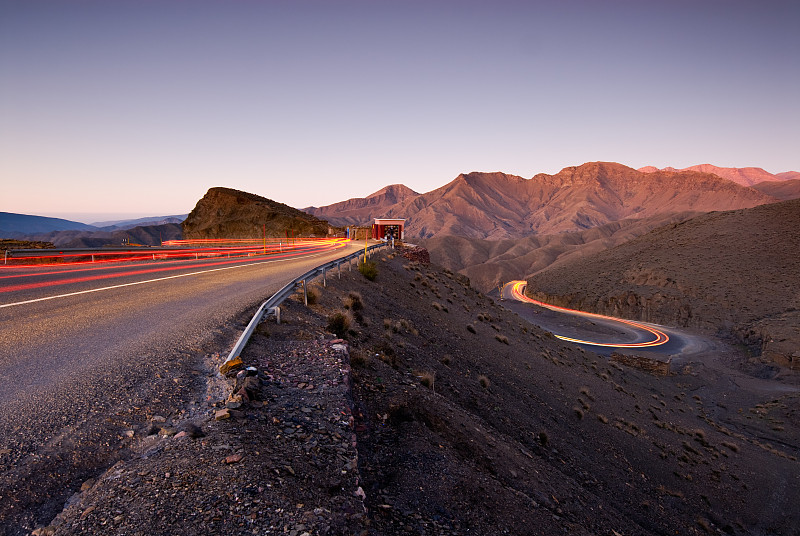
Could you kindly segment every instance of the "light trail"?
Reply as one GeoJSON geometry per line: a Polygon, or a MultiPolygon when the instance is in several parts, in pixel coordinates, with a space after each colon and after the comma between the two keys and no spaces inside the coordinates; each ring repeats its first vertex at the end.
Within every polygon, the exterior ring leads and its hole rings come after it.
{"type": "MultiPolygon", "coordinates": [[[[214,259],[201,260],[193,264],[174,264],[146,267],[141,264],[120,265],[117,261],[103,266],[88,266],[83,263],[71,263],[58,266],[66,269],[56,271],[50,270],[43,272],[35,269],[44,266],[42,265],[25,266],[25,268],[34,268],[30,272],[1,276],[0,279],[11,279],[39,277],[45,275],[57,275],[62,277],[46,281],[32,281],[9,285],[0,283],[0,293],[4,293],[95,281],[113,278],[134,276],[197,268],[205,268],[242,263],[242,258],[233,258],[224,260],[214,259]],[[77,275],[99,271],[88,275],[77,275]]],[[[324,241],[315,241],[298,248],[290,249],[282,253],[272,252],[268,253],[271,259],[282,260],[298,256],[308,255],[344,247],[347,241],[343,239],[332,239],[324,241]]],[[[55,265],[44,265],[51,268],[55,265]]]]}
{"type": "Polygon", "coordinates": [[[513,298],[519,301],[533,304],[551,310],[581,316],[622,323],[638,329],[646,331],[655,336],[655,340],[638,343],[604,343],[584,340],[553,334],[559,339],[580,344],[605,347],[636,348],[652,347],[664,344],[669,341],[669,336],[663,332],[650,326],[638,322],[592,313],[551,305],[528,297],[524,293],[524,289],[527,285],[527,281],[513,281],[506,285],[511,287],[511,294],[513,298]]]}
{"type": "Polygon", "coordinates": [[[308,249],[323,246],[330,247],[348,240],[344,238],[294,238],[286,239],[270,238],[268,239],[216,239],[194,240],[176,240],[164,242],[163,247],[142,247],[133,252],[110,251],[101,249],[76,251],[43,249],[39,255],[22,257],[9,257],[4,265],[0,266],[0,270],[32,265],[39,267],[62,267],[66,264],[73,265],[96,265],[102,263],[177,259],[195,257],[248,256],[281,253],[288,250],[308,249]]]}
{"type": "MultiPolygon", "coordinates": [[[[297,255],[288,255],[283,257],[273,257],[267,260],[263,260],[245,264],[238,264],[231,266],[226,266],[185,273],[145,280],[125,283],[104,287],[96,288],[26,300],[4,304],[0,304],[0,309],[44,301],[91,293],[98,292],[168,280],[214,272],[225,270],[235,269],[249,267],[262,264],[267,264],[289,260],[297,255]]],[[[322,249],[302,252],[305,257],[313,257],[325,252],[331,247],[322,249]]],[[[231,264],[227,263],[206,264],[202,266],[214,266],[217,264],[231,264]]],[[[344,243],[334,247],[343,247],[344,243]]]]}

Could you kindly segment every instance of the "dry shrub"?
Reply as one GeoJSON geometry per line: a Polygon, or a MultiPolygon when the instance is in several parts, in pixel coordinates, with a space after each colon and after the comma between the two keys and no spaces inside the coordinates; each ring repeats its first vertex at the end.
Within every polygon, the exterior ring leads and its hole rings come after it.
{"type": "Polygon", "coordinates": [[[476,334],[477,332],[475,327],[471,324],[467,324],[466,327],[467,331],[468,331],[471,333],[476,334]]]}
{"type": "Polygon", "coordinates": [[[488,377],[484,375],[478,375],[478,380],[480,384],[484,389],[488,389],[490,385],[490,381],[488,377]]]}
{"type": "Polygon", "coordinates": [[[351,291],[345,299],[344,304],[345,308],[354,311],[358,311],[362,310],[364,306],[363,301],[361,294],[355,291],[351,291]]]}
{"type": "Polygon", "coordinates": [[[449,354],[444,354],[441,359],[441,362],[445,365],[450,365],[452,361],[452,356],[449,354]]]}
{"type": "Polygon", "coordinates": [[[435,377],[435,373],[424,371],[426,372],[417,372],[416,375],[419,379],[421,384],[424,386],[432,389],[434,387],[435,377]]]}
{"type": "Polygon", "coordinates": [[[496,340],[504,344],[509,345],[509,339],[504,335],[497,334],[495,337],[496,340]]]}
{"type": "Polygon", "coordinates": [[[352,315],[347,311],[345,312],[337,312],[328,317],[327,328],[329,332],[335,333],[338,337],[343,338],[345,337],[352,323],[352,315]]]}
{"type": "Polygon", "coordinates": [[[350,363],[351,367],[356,368],[362,368],[366,366],[368,362],[369,358],[369,354],[362,350],[358,349],[354,349],[350,351],[350,363]]]}
{"type": "Polygon", "coordinates": [[[375,281],[378,275],[377,263],[371,261],[369,262],[364,262],[360,264],[358,270],[364,277],[370,281],[375,281]]]}

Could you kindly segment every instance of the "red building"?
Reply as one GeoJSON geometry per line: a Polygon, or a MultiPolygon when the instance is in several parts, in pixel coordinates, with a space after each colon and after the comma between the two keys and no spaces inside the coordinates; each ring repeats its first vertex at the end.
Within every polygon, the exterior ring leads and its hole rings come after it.
{"type": "Polygon", "coordinates": [[[382,239],[388,237],[393,237],[400,240],[404,239],[404,227],[405,219],[386,219],[376,218],[372,227],[372,239],[382,239]]]}

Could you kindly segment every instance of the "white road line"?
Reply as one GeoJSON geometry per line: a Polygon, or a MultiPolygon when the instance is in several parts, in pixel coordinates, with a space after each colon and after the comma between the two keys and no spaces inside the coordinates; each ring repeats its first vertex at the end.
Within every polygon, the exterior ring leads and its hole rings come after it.
{"type": "MultiPolygon", "coordinates": [[[[129,283],[122,284],[99,288],[86,290],[40,298],[7,304],[0,304],[0,308],[4,308],[61,298],[90,293],[103,291],[144,284],[179,278],[189,276],[231,269],[247,267],[261,264],[281,262],[292,260],[296,260],[296,258],[288,258],[286,259],[276,259],[240,265],[211,269],[188,273],[129,283]]],[[[328,252],[321,252],[301,258],[312,258],[328,252]]]]}

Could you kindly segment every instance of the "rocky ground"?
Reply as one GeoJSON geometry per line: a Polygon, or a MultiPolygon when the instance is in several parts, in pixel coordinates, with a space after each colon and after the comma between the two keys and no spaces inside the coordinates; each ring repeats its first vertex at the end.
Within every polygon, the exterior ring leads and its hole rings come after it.
{"type": "Polygon", "coordinates": [[[146,427],[130,430],[132,455],[84,485],[55,520],[36,534],[450,534],[597,534],[601,535],[676,534],[796,534],[800,450],[798,377],[790,373],[749,383],[690,362],[677,374],[657,377],[563,343],[471,288],[465,277],[393,253],[378,260],[378,279],[370,282],[355,270],[328,279],[326,288],[316,285],[308,308],[293,298],[283,304],[281,325],[272,319],[262,324],[241,358],[255,371],[224,379],[214,372],[222,359],[209,355],[206,399],[193,410],[153,416],[146,427]]]}

